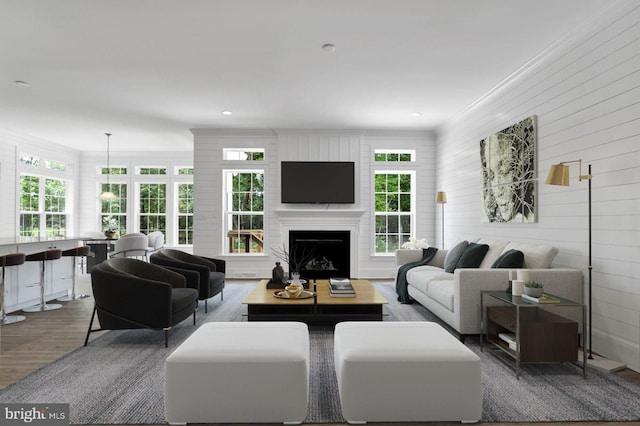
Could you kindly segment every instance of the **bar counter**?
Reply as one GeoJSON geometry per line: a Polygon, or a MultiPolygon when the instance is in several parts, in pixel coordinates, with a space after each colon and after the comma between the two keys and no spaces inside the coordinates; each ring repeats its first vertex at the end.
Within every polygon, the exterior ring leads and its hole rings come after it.
{"type": "MultiPolygon", "coordinates": [[[[40,262],[26,262],[21,265],[7,267],[5,273],[4,300],[6,313],[10,313],[40,303],[40,262]]],[[[58,248],[64,250],[84,244],[88,237],[0,237],[0,255],[12,253],[23,253],[27,255],[43,251],[52,248],[58,248]]],[[[49,301],[68,294],[72,285],[73,257],[64,257],[47,262],[46,271],[45,299],[49,301]]],[[[45,311],[37,315],[46,315],[45,311]]]]}

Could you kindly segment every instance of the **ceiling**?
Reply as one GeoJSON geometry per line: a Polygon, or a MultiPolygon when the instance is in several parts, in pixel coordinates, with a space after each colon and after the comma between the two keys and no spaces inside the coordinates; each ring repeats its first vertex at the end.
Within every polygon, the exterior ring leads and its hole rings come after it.
{"type": "Polygon", "coordinates": [[[549,46],[608,7],[611,0],[157,0],[0,0],[0,127],[85,151],[105,150],[105,132],[111,132],[111,150],[193,150],[191,128],[230,128],[379,129],[430,130],[455,116],[549,46]],[[321,49],[327,43],[335,44],[334,53],[321,49]],[[29,87],[16,84],[17,80],[29,82],[29,87]],[[220,113],[225,110],[233,112],[229,117],[220,113]]]}

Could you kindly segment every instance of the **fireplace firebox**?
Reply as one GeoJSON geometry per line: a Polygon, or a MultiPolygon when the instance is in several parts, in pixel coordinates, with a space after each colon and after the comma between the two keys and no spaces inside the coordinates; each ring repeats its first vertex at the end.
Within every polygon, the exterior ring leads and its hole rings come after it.
{"type": "Polygon", "coordinates": [[[289,247],[290,263],[299,267],[301,277],[307,279],[325,279],[333,277],[350,277],[350,231],[329,231],[293,230],[289,232],[289,247]]]}

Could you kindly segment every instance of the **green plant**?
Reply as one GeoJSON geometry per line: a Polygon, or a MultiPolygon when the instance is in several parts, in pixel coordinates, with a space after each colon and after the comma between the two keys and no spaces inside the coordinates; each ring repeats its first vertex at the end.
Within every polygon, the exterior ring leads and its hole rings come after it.
{"type": "Polygon", "coordinates": [[[526,287],[533,288],[543,288],[543,284],[541,282],[533,281],[528,281],[524,283],[525,288],[526,287]]]}

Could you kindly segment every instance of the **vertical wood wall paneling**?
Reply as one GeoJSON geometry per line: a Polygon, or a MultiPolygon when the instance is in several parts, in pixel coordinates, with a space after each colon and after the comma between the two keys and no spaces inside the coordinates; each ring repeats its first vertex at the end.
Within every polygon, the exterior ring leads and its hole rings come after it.
{"type": "Polygon", "coordinates": [[[451,241],[474,236],[479,236],[554,245],[561,250],[554,263],[584,270],[586,290],[588,254],[587,181],[578,182],[578,165],[571,166],[571,187],[557,187],[544,184],[550,164],[582,158],[584,175],[588,164],[593,164],[593,235],[593,347],[595,352],[626,363],[634,370],[640,371],[640,217],[640,48],[640,6],[632,2],[620,2],[618,6],[572,35],[566,43],[478,104],[439,129],[437,140],[438,186],[446,189],[449,200],[447,205],[445,238],[451,241]],[[479,141],[490,134],[529,115],[536,115],[538,130],[537,161],[537,224],[486,224],[479,221],[481,203],[480,186],[479,141]]]}

